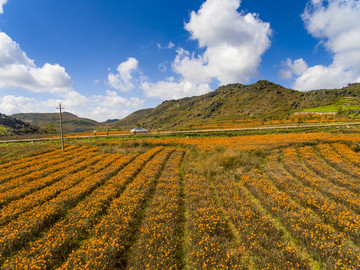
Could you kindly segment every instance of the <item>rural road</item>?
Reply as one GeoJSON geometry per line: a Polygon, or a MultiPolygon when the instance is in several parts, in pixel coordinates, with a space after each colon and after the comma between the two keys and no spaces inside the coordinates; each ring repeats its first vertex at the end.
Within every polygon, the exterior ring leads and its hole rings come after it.
{"type": "MultiPolygon", "coordinates": [[[[152,132],[145,134],[141,135],[170,135],[174,134],[195,133],[205,133],[216,132],[239,131],[263,130],[286,129],[296,129],[318,127],[334,127],[339,126],[337,127],[345,126],[350,127],[348,126],[360,125],[360,122],[353,122],[349,123],[324,124],[300,125],[275,126],[261,127],[238,128],[226,129],[219,129],[197,130],[171,131],[152,132]]],[[[0,140],[0,143],[28,142],[43,141],[59,140],[60,137],[54,137],[50,138],[36,138],[28,139],[6,140],[0,140]]],[[[131,136],[131,134],[109,134],[109,135],[73,136],[66,137],[63,139],[79,139],[99,137],[122,137],[131,136]]]]}

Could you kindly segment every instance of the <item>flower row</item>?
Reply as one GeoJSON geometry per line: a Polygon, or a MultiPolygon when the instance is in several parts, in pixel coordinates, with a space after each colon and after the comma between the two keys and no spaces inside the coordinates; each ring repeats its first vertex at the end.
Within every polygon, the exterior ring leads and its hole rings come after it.
{"type": "Polygon", "coordinates": [[[214,184],[224,210],[229,219],[233,224],[240,239],[239,240],[242,244],[239,249],[234,249],[238,256],[248,255],[257,269],[310,269],[310,267],[305,259],[301,258],[300,254],[293,245],[288,244],[283,235],[283,233],[274,226],[271,219],[263,214],[259,207],[251,201],[245,188],[237,182],[234,178],[222,177],[215,177],[214,184]]]}
{"type": "Polygon", "coordinates": [[[317,146],[322,156],[328,163],[336,168],[341,171],[356,178],[356,179],[360,179],[360,168],[348,160],[345,159],[338,153],[328,144],[322,144],[317,146]]]}
{"type": "Polygon", "coordinates": [[[304,163],[307,167],[315,172],[322,177],[329,180],[335,184],[346,188],[356,193],[360,193],[360,182],[357,178],[338,170],[327,163],[322,159],[313,147],[308,146],[306,147],[302,147],[298,149],[301,158],[304,163]]]}
{"type": "Polygon", "coordinates": [[[225,219],[220,208],[216,202],[208,182],[204,177],[192,174],[187,174],[185,178],[186,209],[188,214],[187,226],[186,229],[188,234],[187,261],[190,269],[241,269],[239,255],[236,251],[237,246],[234,240],[234,236],[230,228],[229,223],[225,219]]]}
{"type": "Polygon", "coordinates": [[[1,180],[0,192],[2,192],[38,178],[42,177],[57,171],[63,167],[62,165],[68,165],[74,162],[76,163],[78,159],[81,159],[83,154],[94,152],[89,148],[85,148],[78,152],[73,152],[69,154],[52,159],[48,158],[40,158],[36,161],[32,161],[32,165],[28,169],[24,170],[15,170],[15,168],[13,172],[8,172],[6,177],[1,180]]]}
{"type": "Polygon", "coordinates": [[[332,227],[326,224],[310,210],[301,206],[293,201],[286,193],[278,190],[270,183],[268,179],[264,178],[259,171],[253,170],[252,176],[245,176],[241,177],[241,181],[262,204],[285,226],[288,232],[304,246],[309,254],[314,257],[316,261],[319,261],[321,268],[338,269],[359,269],[360,265],[360,252],[343,234],[338,232],[332,227]]]}
{"type": "MultiPolygon", "coordinates": [[[[87,177],[82,181],[71,188],[60,193],[59,195],[43,204],[33,208],[29,211],[23,213],[15,220],[0,228],[0,262],[5,259],[5,257],[13,251],[21,247],[35,236],[48,227],[75,205],[82,199],[92,192],[96,188],[104,183],[122,167],[128,162],[128,159],[119,155],[109,155],[104,157],[102,164],[107,166],[104,169],[87,177]]],[[[100,165],[98,162],[95,166],[100,165]]]]}
{"type": "Polygon", "coordinates": [[[12,197],[18,199],[12,201],[0,209],[0,224],[2,225],[14,219],[22,213],[29,210],[34,207],[40,205],[45,202],[52,199],[60,193],[72,187],[82,181],[82,180],[103,169],[110,164],[108,162],[105,158],[105,162],[100,161],[101,156],[89,156],[85,160],[61,172],[60,177],[56,174],[56,178],[62,178],[57,181],[53,182],[50,177],[46,177],[36,182],[39,184],[47,182],[52,183],[52,184],[37,190],[23,197],[20,195],[27,193],[26,189],[15,192],[12,193],[12,197]]]}
{"type": "Polygon", "coordinates": [[[291,147],[284,150],[284,155],[283,164],[286,169],[296,177],[301,180],[304,185],[308,186],[317,190],[329,198],[349,208],[358,213],[360,213],[360,196],[356,193],[341,186],[336,185],[327,179],[321,177],[312,171],[307,169],[300,161],[295,148],[291,147]]]}
{"type": "Polygon", "coordinates": [[[126,188],[120,196],[112,201],[106,214],[102,219],[91,231],[90,238],[82,242],[81,246],[72,252],[67,260],[59,269],[113,269],[116,264],[125,254],[129,242],[134,233],[135,224],[139,221],[140,214],[148,198],[150,192],[153,188],[164,164],[172,150],[167,148],[162,151],[146,164],[140,172],[126,188]]]}
{"type": "Polygon", "coordinates": [[[130,162],[121,170],[104,184],[95,189],[91,194],[69,211],[63,219],[56,223],[40,238],[36,241],[30,243],[27,247],[23,249],[17,254],[9,259],[2,267],[5,269],[18,267],[32,269],[40,269],[53,268],[63,262],[63,258],[67,256],[71,250],[91,229],[95,224],[99,222],[111,201],[118,196],[121,191],[123,191],[126,185],[134,176],[160,149],[157,148],[138,156],[133,160],[135,154],[130,154],[125,157],[126,162],[130,162]]]}
{"type": "Polygon", "coordinates": [[[44,172],[36,175],[29,175],[29,178],[25,177],[20,177],[19,179],[2,184],[2,186],[6,191],[0,193],[0,205],[2,206],[16,199],[21,198],[37,190],[41,189],[54,183],[62,179],[68,175],[84,167],[84,164],[88,164],[88,159],[92,159],[95,154],[91,152],[90,153],[86,153],[82,156],[71,159],[61,164],[54,165],[44,172]],[[30,181],[26,181],[30,178],[30,181]]]}
{"type": "Polygon", "coordinates": [[[57,150],[40,155],[38,155],[20,160],[10,162],[1,166],[0,169],[0,183],[1,183],[9,179],[12,179],[43,168],[46,168],[47,164],[50,165],[55,164],[60,162],[66,158],[70,157],[74,154],[77,149],[85,149],[85,147],[71,146],[66,152],[62,152],[59,150],[57,150]]]}
{"type": "MultiPolygon", "coordinates": [[[[302,184],[302,181],[289,175],[278,163],[279,155],[275,153],[269,156],[269,160],[266,168],[268,174],[276,186],[290,196],[295,201],[304,207],[309,208],[327,223],[334,227],[348,236],[357,244],[360,244],[360,216],[349,209],[341,203],[331,199],[316,189],[302,184]]],[[[302,171],[302,166],[299,162],[293,165],[298,171],[302,171]]],[[[312,181],[311,175],[304,175],[308,178],[307,181],[312,181]]]]}
{"type": "Polygon", "coordinates": [[[181,236],[179,229],[180,218],[179,214],[180,208],[181,183],[179,170],[183,155],[183,150],[177,150],[169,157],[161,176],[158,181],[153,199],[149,207],[149,211],[145,217],[140,229],[138,238],[136,242],[131,248],[128,265],[128,269],[179,269],[181,262],[179,262],[180,258],[176,257],[181,246],[179,244],[181,236]]]}

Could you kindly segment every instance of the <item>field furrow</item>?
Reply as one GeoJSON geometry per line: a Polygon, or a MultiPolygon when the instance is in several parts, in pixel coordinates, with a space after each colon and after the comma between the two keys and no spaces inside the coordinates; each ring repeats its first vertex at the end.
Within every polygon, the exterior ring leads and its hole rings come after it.
{"type": "Polygon", "coordinates": [[[360,216],[354,212],[349,210],[342,204],[332,200],[325,196],[320,192],[313,188],[303,185],[301,181],[291,176],[282,168],[278,162],[279,158],[279,154],[274,152],[269,156],[269,160],[266,169],[267,174],[278,188],[286,193],[295,201],[304,207],[312,210],[324,221],[349,236],[356,245],[360,246],[360,216]]]}
{"type": "Polygon", "coordinates": [[[33,208],[33,209],[22,214],[15,220],[0,228],[0,262],[3,262],[6,256],[25,245],[29,241],[42,232],[50,227],[56,220],[62,216],[85,197],[115,174],[124,166],[127,159],[123,157],[115,155],[109,155],[107,158],[108,166],[99,172],[92,175],[86,178],[81,182],[73,187],[61,193],[56,197],[40,206],[33,208]]]}
{"type": "MultiPolygon", "coordinates": [[[[83,240],[94,225],[100,221],[104,212],[107,208],[111,200],[117,197],[124,189],[128,183],[141,169],[161,148],[156,148],[139,156],[120,171],[103,185],[98,188],[89,196],[70,211],[67,214],[62,220],[58,222],[38,240],[30,243],[29,246],[20,251],[19,253],[12,257],[3,265],[3,269],[12,268],[16,266],[24,267],[28,266],[29,269],[52,269],[61,264],[71,251],[74,248],[83,240]]],[[[135,157],[132,153],[127,156],[129,162],[135,157]]]]}
{"type": "Polygon", "coordinates": [[[74,151],[87,149],[84,147],[71,146],[64,153],[59,150],[51,152],[53,153],[48,153],[23,160],[22,162],[8,167],[0,168],[0,184],[8,180],[16,178],[42,169],[52,165],[60,162],[73,155],[74,151]]]}
{"type": "Polygon", "coordinates": [[[244,269],[240,262],[241,257],[237,249],[238,247],[234,241],[234,237],[228,223],[223,216],[221,211],[216,203],[207,180],[201,176],[187,174],[185,177],[185,186],[186,208],[188,217],[186,230],[188,234],[186,261],[190,269],[244,269]]]}
{"type": "Polygon", "coordinates": [[[237,249],[234,249],[235,256],[249,256],[256,269],[311,269],[306,259],[301,258],[297,249],[293,244],[289,245],[284,237],[283,232],[277,229],[270,218],[266,216],[260,211],[259,206],[254,204],[249,198],[245,189],[233,178],[218,177],[214,179],[215,187],[223,208],[230,221],[234,224],[238,235],[243,245],[237,249]]]}
{"type": "Polygon", "coordinates": [[[47,175],[40,177],[29,182],[23,182],[19,180],[19,182],[17,186],[2,193],[0,193],[0,208],[12,201],[23,197],[31,193],[46,187],[55,183],[59,181],[65,177],[68,174],[75,172],[81,167],[89,161],[85,159],[91,159],[96,155],[91,152],[87,154],[85,152],[84,155],[80,157],[75,157],[67,162],[62,163],[61,166],[56,166],[57,170],[55,172],[53,171],[47,175]]]}
{"type": "MultiPolygon", "coordinates": [[[[3,207],[0,211],[0,226],[14,219],[22,213],[27,211],[36,206],[38,206],[54,197],[59,194],[59,193],[68,189],[80,182],[85,178],[97,172],[102,169],[106,163],[103,166],[101,161],[97,166],[93,166],[101,159],[101,156],[88,156],[90,157],[72,167],[68,168],[68,171],[63,171],[63,178],[49,186],[36,191],[18,200],[11,201],[11,202],[3,207]]],[[[14,193],[14,197],[17,195],[14,193]]]]}
{"type": "Polygon", "coordinates": [[[343,172],[358,179],[360,179],[360,168],[348,160],[345,159],[339,154],[328,144],[321,144],[317,146],[317,147],[321,155],[330,165],[343,172]]]}
{"type": "Polygon", "coordinates": [[[355,212],[360,213],[360,196],[357,194],[343,187],[335,185],[330,181],[319,176],[312,171],[307,169],[301,162],[298,156],[296,149],[291,147],[284,150],[284,156],[282,161],[285,169],[289,172],[295,177],[301,180],[304,185],[314,188],[322,193],[326,196],[342,204],[355,212]]]}
{"type": "Polygon", "coordinates": [[[18,177],[12,178],[6,181],[1,183],[0,189],[0,193],[3,193],[9,190],[23,185],[33,181],[34,180],[44,177],[50,174],[58,172],[62,169],[67,166],[71,166],[79,161],[83,159],[83,155],[90,153],[94,154],[92,149],[86,148],[88,149],[82,149],[82,151],[70,154],[68,156],[62,157],[57,158],[54,162],[50,160],[46,159],[38,159],[35,164],[31,167],[35,169],[28,173],[18,177]]]}
{"type": "Polygon", "coordinates": [[[136,232],[136,223],[140,223],[139,217],[143,208],[146,204],[146,201],[150,199],[148,195],[155,187],[156,181],[160,174],[165,163],[173,149],[167,148],[155,156],[151,161],[147,163],[133,181],[128,185],[123,193],[110,204],[108,212],[102,219],[100,223],[95,226],[89,239],[83,241],[79,248],[73,251],[67,260],[59,269],[114,269],[117,263],[122,261],[128,248],[129,243],[136,232]]]}
{"type": "Polygon", "coordinates": [[[138,238],[131,249],[127,266],[128,269],[180,269],[182,264],[177,257],[178,249],[181,248],[179,235],[176,235],[180,221],[179,213],[180,209],[180,199],[181,187],[180,172],[179,168],[182,160],[184,151],[176,150],[169,158],[162,174],[158,181],[154,197],[149,207],[149,211],[146,215],[140,229],[138,238]]]}
{"type": "Polygon", "coordinates": [[[328,164],[318,155],[313,147],[302,147],[298,149],[300,156],[302,160],[308,168],[312,170],[322,177],[329,180],[335,184],[346,188],[356,193],[360,193],[360,180],[346,174],[336,169],[328,164]]]}
{"type": "Polygon", "coordinates": [[[321,219],[313,215],[312,211],[302,207],[296,203],[285,193],[276,189],[268,180],[261,175],[259,171],[254,170],[252,175],[242,177],[241,181],[249,190],[262,204],[270,212],[280,220],[290,233],[294,239],[300,242],[315,259],[321,262],[324,268],[329,269],[359,269],[360,265],[360,249],[352,244],[344,234],[338,232],[332,227],[323,223],[321,219]]]}

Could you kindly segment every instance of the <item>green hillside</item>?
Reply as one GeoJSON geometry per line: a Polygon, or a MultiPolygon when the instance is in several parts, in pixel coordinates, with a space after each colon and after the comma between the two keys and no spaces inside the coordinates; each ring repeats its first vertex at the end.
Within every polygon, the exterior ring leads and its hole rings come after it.
{"type": "Polygon", "coordinates": [[[20,135],[37,133],[40,129],[28,123],[25,123],[22,121],[6,115],[0,113],[0,136],[16,135],[20,135]]]}
{"type": "MultiPolygon", "coordinates": [[[[40,127],[42,131],[49,133],[53,133],[57,132],[59,125],[59,113],[21,113],[17,114],[10,115],[13,117],[24,122],[32,124],[40,127]]],[[[63,126],[65,131],[88,130],[100,125],[99,123],[93,120],[85,118],[81,118],[71,113],[67,112],[63,112],[62,115],[63,122],[63,126]]]]}
{"type": "Polygon", "coordinates": [[[140,121],[153,111],[152,107],[147,109],[144,109],[136,111],[124,118],[115,122],[108,124],[108,126],[110,129],[114,129],[114,128],[122,130],[129,130],[137,126],[140,121]]]}
{"type": "Polygon", "coordinates": [[[165,101],[154,109],[152,112],[142,118],[138,123],[142,126],[152,129],[169,129],[190,128],[194,126],[217,121],[229,120],[274,119],[283,119],[293,113],[301,111],[317,111],[314,109],[323,106],[334,106],[346,100],[351,100],[351,106],[345,106],[347,110],[351,110],[353,116],[357,113],[352,110],[358,111],[360,103],[360,84],[350,84],[342,89],[324,90],[317,90],[306,92],[298,91],[286,88],[268,81],[263,80],[250,85],[232,84],[220,87],[216,90],[205,95],[175,100],[165,101]]]}

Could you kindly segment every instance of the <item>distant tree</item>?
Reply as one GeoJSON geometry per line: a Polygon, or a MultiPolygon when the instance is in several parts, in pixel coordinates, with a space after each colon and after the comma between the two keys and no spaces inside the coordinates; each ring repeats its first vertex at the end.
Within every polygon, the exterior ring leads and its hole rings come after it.
{"type": "Polygon", "coordinates": [[[6,136],[10,134],[10,131],[5,126],[1,125],[0,126],[0,136],[6,136]]]}

